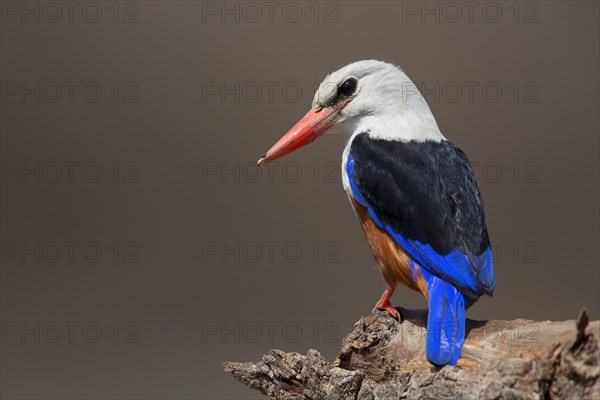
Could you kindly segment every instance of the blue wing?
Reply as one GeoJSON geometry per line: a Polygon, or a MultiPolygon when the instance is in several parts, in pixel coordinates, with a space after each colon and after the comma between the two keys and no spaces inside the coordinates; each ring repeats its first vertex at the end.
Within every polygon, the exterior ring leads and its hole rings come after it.
{"type": "Polygon", "coordinates": [[[460,149],[448,141],[436,142],[401,142],[373,139],[365,133],[356,136],[352,142],[346,165],[346,171],[352,193],[356,200],[369,210],[370,215],[380,228],[385,229],[411,257],[417,263],[429,273],[455,285],[460,291],[473,300],[485,293],[492,295],[494,287],[494,272],[490,247],[480,194],[468,159],[460,149]]]}

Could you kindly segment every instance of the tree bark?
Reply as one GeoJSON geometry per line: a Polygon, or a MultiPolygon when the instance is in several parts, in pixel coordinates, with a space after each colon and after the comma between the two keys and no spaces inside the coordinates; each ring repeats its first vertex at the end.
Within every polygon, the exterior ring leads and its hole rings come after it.
{"type": "Polygon", "coordinates": [[[576,321],[535,321],[519,319],[512,321],[483,321],[467,320],[467,335],[461,358],[456,366],[432,367],[425,356],[426,321],[427,311],[400,309],[403,320],[400,324],[385,312],[361,318],[350,333],[343,339],[341,351],[333,363],[324,360],[318,351],[310,349],[306,355],[273,350],[256,363],[227,362],[223,364],[224,370],[241,382],[273,399],[355,399],[359,400],[422,399],[600,399],[600,381],[599,348],[600,320],[589,323],[584,309],[576,321]]]}

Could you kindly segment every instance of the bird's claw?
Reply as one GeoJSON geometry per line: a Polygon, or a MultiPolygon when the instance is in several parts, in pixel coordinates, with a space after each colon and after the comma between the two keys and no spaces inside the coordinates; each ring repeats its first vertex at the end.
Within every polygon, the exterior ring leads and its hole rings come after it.
{"type": "Polygon", "coordinates": [[[375,313],[378,311],[383,311],[388,313],[395,319],[399,322],[403,322],[400,314],[398,310],[390,304],[388,305],[377,305],[373,308],[372,312],[375,313]]]}

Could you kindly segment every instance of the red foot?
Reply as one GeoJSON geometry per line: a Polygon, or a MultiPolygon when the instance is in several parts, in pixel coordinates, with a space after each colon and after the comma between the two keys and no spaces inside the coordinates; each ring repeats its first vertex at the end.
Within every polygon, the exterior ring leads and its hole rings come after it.
{"type": "Polygon", "coordinates": [[[376,310],[386,311],[393,317],[400,322],[401,320],[400,314],[396,308],[391,305],[390,298],[393,293],[395,288],[387,287],[380,299],[376,304],[373,312],[378,311],[376,310]]]}
{"type": "Polygon", "coordinates": [[[376,306],[373,310],[373,312],[378,311],[376,310],[386,311],[394,318],[400,322],[401,322],[401,318],[399,313],[397,309],[390,305],[384,307],[376,306]]]}

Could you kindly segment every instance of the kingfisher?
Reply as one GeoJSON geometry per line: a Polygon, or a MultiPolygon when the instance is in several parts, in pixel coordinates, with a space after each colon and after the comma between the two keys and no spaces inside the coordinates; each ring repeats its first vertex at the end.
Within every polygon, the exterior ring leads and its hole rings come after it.
{"type": "Polygon", "coordinates": [[[386,311],[401,322],[401,315],[390,301],[398,282],[420,292],[428,303],[426,356],[434,366],[455,365],[460,357],[465,338],[465,310],[484,294],[492,296],[495,285],[494,270],[482,199],[468,158],[462,150],[443,136],[425,99],[408,76],[394,64],[374,60],[362,60],[348,65],[328,75],[319,86],[308,113],[279,140],[257,162],[262,165],[279,158],[313,141],[324,134],[343,134],[348,138],[342,156],[342,183],[384,278],[386,288],[373,310],[386,311]]]}

